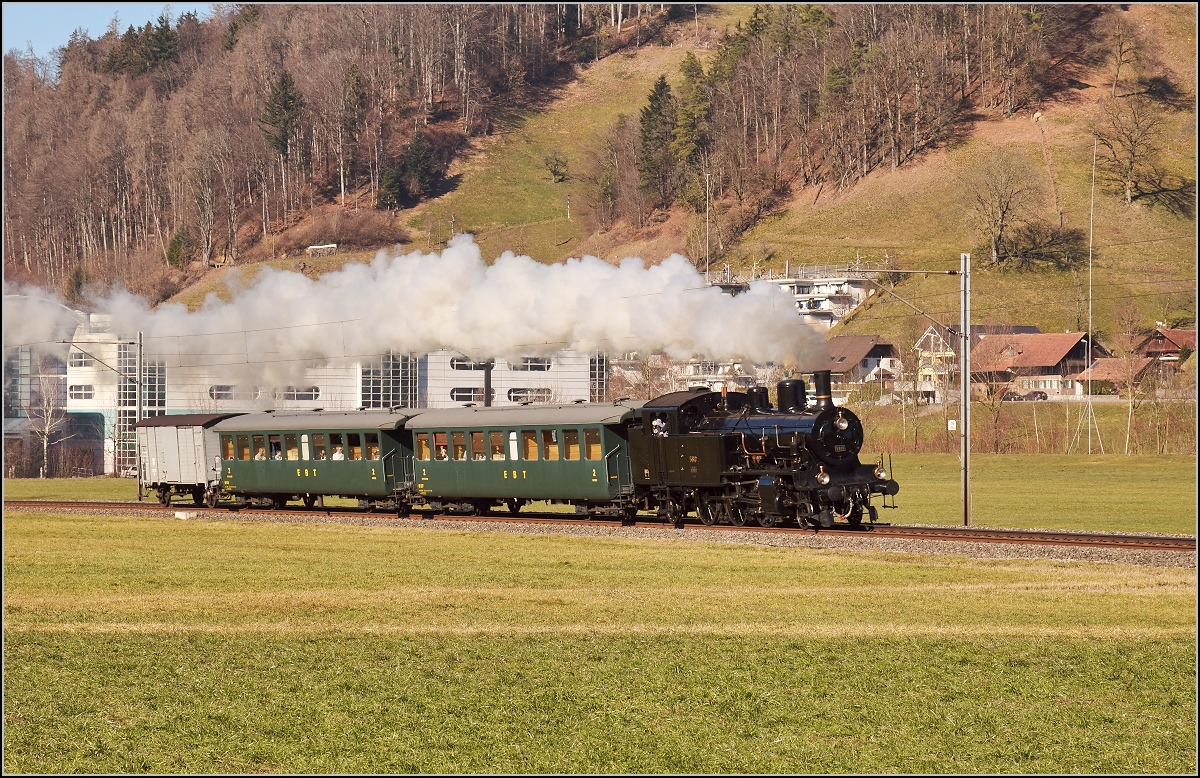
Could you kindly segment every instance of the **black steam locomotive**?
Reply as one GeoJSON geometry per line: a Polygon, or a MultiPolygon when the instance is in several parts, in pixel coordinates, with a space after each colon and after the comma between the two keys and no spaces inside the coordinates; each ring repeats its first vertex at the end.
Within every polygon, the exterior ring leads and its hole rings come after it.
{"type": "Polygon", "coordinates": [[[767,527],[793,520],[802,525],[829,527],[837,520],[860,525],[865,511],[873,523],[879,517],[871,495],[895,496],[900,488],[880,462],[864,465],[857,459],[864,440],[863,426],[852,411],[834,406],[831,398],[829,370],[814,373],[814,395],[810,403],[804,381],[792,379],[778,383],[778,409],[770,408],[766,387],[753,387],[747,393],[699,391],[670,393],[642,406],[642,425],[630,427],[629,446],[636,497],[644,508],[655,509],[678,525],[692,509],[704,524],[729,523],[740,527],[752,521],[767,527]]]}
{"type": "Polygon", "coordinates": [[[356,498],[361,507],[407,515],[412,507],[444,512],[481,513],[503,507],[515,513],[534,500],[573,505],[579,514],[634,521],[639,512],[650,511],[679,527],[693,510],[702,523],[773,526],[785,522],[822,527],[878,519],[872,496],[894,496],[899,490],[880,462],[864,465],[857,459],[863,443],[863,426],[851,411],[832,405],[829,370],[814,374],[814,398],[809,402],[803,380],[785,380],[778,385],[778,408],[770,408],[765,387],[753,387],[747,393],[704,390],[672,393],[647,402],[577,403],[554,405],[188,415],[155,417],[137,424],[141,484],[168,506],[174,494],[190,496],[196,504],[232,501],[232,507],[259,504],[280,508],[292,500],[313,508],[328,496],[356,498]]]}

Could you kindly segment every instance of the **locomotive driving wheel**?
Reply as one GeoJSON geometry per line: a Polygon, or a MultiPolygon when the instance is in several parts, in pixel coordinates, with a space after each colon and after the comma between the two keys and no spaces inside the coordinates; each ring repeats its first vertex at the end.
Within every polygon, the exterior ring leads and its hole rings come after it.
{"type": "Polygon", "coordinates": [[[730,506],[729,513],[730,523],[735,526],[742,527],[746,526],[749,520],[749,516],[744,506],[734,504],[730,506]]]}
{"type": "Polygon", "coordinates": [[[698,515],[701,522],[706,526],[712,526],[720,523],[724,517],[726,510],[724,502],[718,499],[701,501],[698,507],[698,515]]]}
{"type": "Polygon", "coordinates": [[[765,528],[772,528],[776,526],[780,523],[781,518],[780,516],[768,513],[765,513],[758,517],[758,523],[765,528]]]}

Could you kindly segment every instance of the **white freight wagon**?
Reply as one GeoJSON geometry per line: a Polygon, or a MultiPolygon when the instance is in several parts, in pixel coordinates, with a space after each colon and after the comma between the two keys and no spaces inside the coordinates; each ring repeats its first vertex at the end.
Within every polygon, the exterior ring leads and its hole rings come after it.
{"type": "Polygon", "coordinates": [[[143,488],[156,493],[159,500],[164,506],[170,505],[172,494],[190,495],[195,505],[208,503],[210,507],[215,507],[221,470],[218,443],[218,433],[213,428],[219,421],[243,414],[233,413],[217,414],[191,414],[158,416],[144,419],[135,425],[140,480],[143,488]]]}

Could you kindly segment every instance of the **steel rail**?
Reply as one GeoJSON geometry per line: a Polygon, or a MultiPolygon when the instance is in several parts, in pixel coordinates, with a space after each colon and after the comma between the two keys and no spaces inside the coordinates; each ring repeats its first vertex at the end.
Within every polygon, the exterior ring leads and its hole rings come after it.
{"type": "MultiPolygon", "coordinates": [[[[950,526],[940,527],[879,524],[865,524],[854,527],[841,525],[831,528],[704,525],[689,517],[687,529],[750,533],[797,534],[820,536],[978,543],[1032,544],[1141,550],[1196,552],[1197,538],[1182,536],[983,528],[950,526]]],[[[370,511],[350,506],[313,507],[289,506],[281,510],[251,506],[235,508],[227,504],[212,509],[180,502],[169,506],[147,502],[61,501],[35,500],[5,500],[5,508],[123,509],[149,512],[188,511],[218,517],[234,510],[257,514],[387,515],[388,511],[370,511]]],[[[599,519],[572,514],[523,512],[519,514],[493,513],[479,515],[414,512],[410,516],[416,518],[491,523],[579,526],[617,526],[616,519],[599,519]]],[[[640,528],[670,528],[670,524],[656,517],[644,516],[631,525],[640,528]]]]}

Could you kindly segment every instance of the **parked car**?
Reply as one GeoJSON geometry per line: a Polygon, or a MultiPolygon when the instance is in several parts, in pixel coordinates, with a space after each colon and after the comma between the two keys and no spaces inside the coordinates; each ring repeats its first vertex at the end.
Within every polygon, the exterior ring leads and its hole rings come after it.
{"type": "Polygon", "coordinates": [[[1002,401],[1021,401],[1025,399],[1025,396],[1011,390],[1007,390],[1002,393],[1001,398],[1002,401]]]}
{"type": "Polygon", "coordinates": [[[1046,392],[1039,390],[1035,390],[1029,392],[1024,395],[1023,399],[1027,401],[1044,401],[1048,400],[1048,396],[1046,392]]]}

